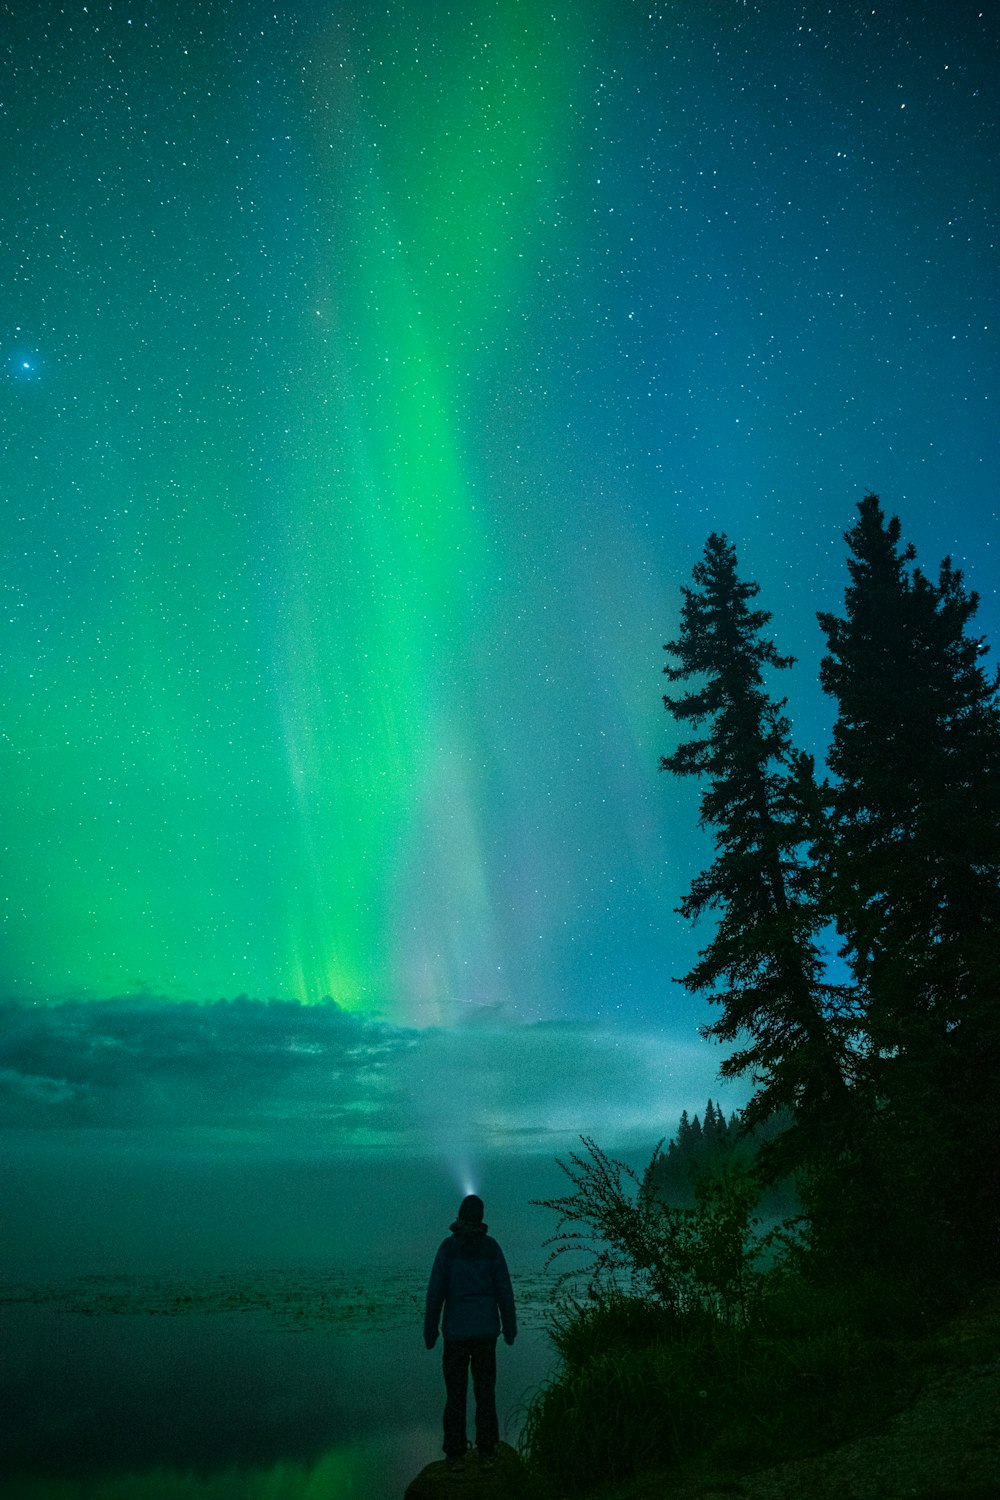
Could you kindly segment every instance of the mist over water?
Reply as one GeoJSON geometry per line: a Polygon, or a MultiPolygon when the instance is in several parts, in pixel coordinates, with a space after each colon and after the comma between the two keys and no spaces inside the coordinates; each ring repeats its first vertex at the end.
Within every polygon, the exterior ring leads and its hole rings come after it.
{"type": "Polygon", "coordinates": [[[640,1168],[683,1108],[698,1109],[712,1083],[716,1060],[695,1044],[645,1030],[566,1022],[525,1026],[498,1018],[436,1031],[393,1029],[328,1008],[249,1001],[173,1006],[139,999],[111,1004],[71,1002],[49,1008],[7,1007],[7,1064],[0,1082],[0,1199],[4,1206],[2,1267],[7,1283],[30,1283],[26,1296],[0,1305],[0,1339],[18,1355],[3,1371],[9,1493],[28,1500],[255,1500],[297,1500],[308,1495],[398,1500],[412,1474],[440,1454],[443,1389],[439,1353],[422,1347],[422,1299],[433,1257],[470,1190],[483,1197],[488,1228],[504,1249],[518,1302],[520,1331],[514,1348],[498,1351],[501,1433],[516,1440],[526,1402],[551,1369],[554,1358],[539,1318],[525,1318],[526,1283],[536,1297],[556,1217],[531,1201],[559,1197],[569,1186],[557,1163],[579,1148],[582,1132],[640,1168]],[[314,1312],[336,1278],[347,1278],[362,1312],[350,1328],[314,1312]],[[371,1310],[400,1277],[411,1283],[390,1327],[371,1310]],[[294,1310],[281,1301],[293,1281],[300,1289],[294,1310]]]}
{"type": "Polygon", "coordinates": [[[17,1354],[2,1375],[8,1494],[29,1500],[115,1500],[139,1494],[161,1500],[294,1500],[309,1495],[398,1500],[410,1477],[440,1454],[443,1393],[439,1352],[422,1347],[422,1298],[434,1255],[470,1190],[483,1197],[488,1228],[504,1249],[518,1301],[520,1332],[514,1348],[500,1348],[498,1395],[502,1434],[515,1441],[527,1401],[554,1365],[539,1308],[553,1214],[531,1203],[563,1194],[569,1185],[559,1166],[587,1132],[640,1168],[682,1102],[696,1107],[706,1070],[687,1050],[568,1027],[405,1040],[404,1061],[375,1097],[343,1079],[369,1034],[338,1017],[293,1014],[315,1046],[289,1053],[283,1010],[248,1004],[205,1012],[71,1007],[26,1019],[10,1076],[0,1186],[4,1212],[3,1272],[8,1288],[28,1283],[28,1293],[0,1307],[0,1340],[17,1354]],[[361,1311],[350,1326],[314,1313],[330,1285],[348,1283],[361,1311]],[[348,1144],[355,1121],[374,1122],[397,1144],[364,1150],[348,1144]],[[388,1324],[377,1309],[403,1281],[410,1288],[388,1324]],[[295,1307],[281,1301],[290,1285],[299,1288],[295,1307]],[[217,1027],[206,1050],[201,1024],[217,1027]]]}
{"type": "MultiPolygon", "coordinates": [[[[147,1128],[8,1129],[0,1176],[5,1223],[4,1277],[8,1302],[0,1307],[0,1340],[11,1351],[2,1374],[4,1493],[25,1500],[116,1500],[133,1493],[165,1500],[260,1500],[322,1493],[343,1500],[397,1500],[420,1467],[440,1456],[443,1389],[440,1347],[428,1353],[422,1341],[422,1299],[433,1257],[469,1190],[484,1198],[486,1221],[508,1258],[521,1325],[516,1345],[498,1350],[498,1400],[503,1437],[516,1441],[527,1402],[555,1362],[543,1325],[545,1240],[555,1231],[555,1216],[530,1201],[560,1195],[568,1184],[556,1161],[579,1144],[568,1132],[527,1132],[533,1150],[496,1150],[467,1130],[437,1150],[342,1152],[300,1127],[293,1133],[147,1128]],[[327,1287],[347,1285],[359,1311],[352,1321],[315,1315],[327,1287]]],[[[640,1166],[653,1144],[644,1140],[627,1154],[640,1166]]]]}
{"type": "Polygon", "coordinates": [[[0,1307],[0,1336],[8,1353],[0,1385],[5,1495],[30,1500],[103,1500],[128,1492],[172,1500],[236,1500],[321,1493],[343,1499],[396,1500],[418,1469],[441,1455],[441,1350],[422,1347],[422,1298],[431,1260],[469,1186],[484,1195],[490,1228],[505,1249],[520,1302],[521,1327],[516,1345],[499,1350],[498,1398],[503,1436],[516,1441],[525,1402],[552,1365],[537,1298],[551,1215],[528,1205],[529,1196],[552,1193],[561,1175],[550,1157],[490,1158],[460,1164],[424,1157],[313,1158],[238,1153],[203,1155],[162,1142],[126,1153],[119,1142],[47,1140],[36,1135],[7,1158],[2,1181],[13,1255],[5,1266],[6,1293],[37,1297],[0,1307]],[[332,1277],[359,1310],[353,1320],[316,1318],[317,1299],[332,1277]]]}
{"type": "Polygon", "coordinates": [[[528,1202],[561,1191],[565,1181],[552,1156],[481,1155],[476,1163],[459,1166],[426,1156],[391,1157],[375,1154],[357,1157],[231,1151],[208,1154],[164,1141],[123,1149],[121,1142],[54,1133],[10,1139],[0,1178],[5,1208],[5,1270],[17,1276],[84,1272],[246,1268],[281,1266],[422,1269],[431,1259],[470,1187],[484,1198],[490,1230],[501,1242],[512,1269],[538,1269],[545,1257],[543,1242],[554,1226],[553,1216],[528,1202]]]}
{"type": "MultiPolygon", "coordinates": [[[[341,1500],[399,1500],[409,1479],[440,1454],[442,1391],[439,1350],[424,1350],[419,1323],[289,1327],[260,1305],[234,1313],[212,1310],[168,1316],[136,1313],[88,1314],[83,1307],[28,1304],[3,1307],[4,1368],[0,1378],[0,1478],[5,1496],[25,1500],[104,1500],[124,1495],[173,1500],[252,1500],[256,1496],[304,1497],[318,1493],[341,1500]]],[[[544,1377],[552,1358],[544,1334],[529,1319],[513,1348],[499,1353],[498,1401],[503,1436],[515,1442],[526,1398],[544,1377]]],[[[128,1296],[128,1278],[120,1279],[117,1293],[128,1296]]],[[[378,1297],[379,1281],[373,1277],[367,1292],[378,1297]]]]}

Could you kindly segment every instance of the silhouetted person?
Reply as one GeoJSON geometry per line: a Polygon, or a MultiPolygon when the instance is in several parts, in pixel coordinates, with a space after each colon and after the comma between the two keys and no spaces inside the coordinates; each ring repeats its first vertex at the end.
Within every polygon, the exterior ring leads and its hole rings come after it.
{"type": "Polygon", "coordinates": [[[493,1467],[499,1434],[495,1395],[497,1339],[502,1330],[506,1344],[512,1345],[516,1336],[516,1313],[509,1272],[500,1245],[487,1234],[482,1199],[471,1194],[462,1201],[450,1237],[444,1240],[436,1254],[426,1296],[424,1338],[428,1351],[435,1346],[443,1306],[443,1370],[447,1394],[444,1412],[444,1451],[449,1465],[459,1465],[467,1450],[466,1421],[468,1374],[471,1367],[475,1406],[476,1444],[482,1466],[493,1467]]]}

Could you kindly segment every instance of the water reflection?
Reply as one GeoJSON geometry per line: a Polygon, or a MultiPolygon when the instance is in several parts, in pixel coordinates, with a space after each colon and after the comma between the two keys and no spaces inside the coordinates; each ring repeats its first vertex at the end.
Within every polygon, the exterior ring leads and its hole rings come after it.
{"type": "Polygon", "coordinates": [[[309,1465],[284,1459],[256,1469],[234,1468],[206,1473],[149,1469],[71,1479],[22,1475],[13,1478],[5,1492],[13,1500],[260,1500],[383,1500],[400,1500],[408,1481],[428,1459],[429,1432],[396,1434],[397,1441],[389,1446],[375,1439],[337,1446],[309,1465]]]}
{"type": "MultiPolygon", "coordinates": [[[[167,1302],[146,1313],[130,1310],[145,1300],[140,1294],[15,1302],[2,1308],[4,1357],[0,1388],[0,1480],[7,1500],[316,1500],[400,1500],[409,1478],[440,1453],[440,1416],[443,1398],[438,1352],[426,1353],[406,1296],[393,1315],[391,1295],[382,1297],[383,1315],[346,1325],[333,1316],[310,1318],[303,1308],[322,1305],[304,1299],[289,1312],[288,1298],[258,1285],[254,1300],[182,1294],[186,1311],[173,1316],[167,1302]]],[[[501,1418],[507,1440],[515,1440],[525,1397],[544,1377],[551,1355],[538,1321],[529,1317],[516,1345],[499,1353],[501,1418]]]]}

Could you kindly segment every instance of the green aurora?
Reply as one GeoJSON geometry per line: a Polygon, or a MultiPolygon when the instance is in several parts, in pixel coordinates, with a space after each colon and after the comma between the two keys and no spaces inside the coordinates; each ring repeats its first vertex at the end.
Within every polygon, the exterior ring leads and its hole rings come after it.
{"type": "Polygon", "coordinates": [[[817,607],[835,608],[844,586],[842,534],[865,487],[878,488],[930,565],[951,550],[984,594],[983,629],[995,638],[995,599],[979,566],[997,539],[992,321],[995,123],[988,72],[995,31],[973,7],[913,17],[750,5],[545,5],[533,0],[441,5],[160,8],[141,0],[129,12],[10,7],[11,86],[5,151],[10,233],[0,261],[7,297],[3,402],[5,705],[1,789],[4,996],[29,1002],[121,996],[294,998],[425,1025],[473,1007],[506,1005],[521,1017],[659,1015],[669,994],[685,1036],[702,1017],[670,989],[694,942],[670,913],[704,851],[687,794],[655,775],[668,738],[659,671],[683,582],[710,528],[729,530],[803,670],[791,690],[799,738],[822,755],[830,714],[815,685],[817,607]]]}

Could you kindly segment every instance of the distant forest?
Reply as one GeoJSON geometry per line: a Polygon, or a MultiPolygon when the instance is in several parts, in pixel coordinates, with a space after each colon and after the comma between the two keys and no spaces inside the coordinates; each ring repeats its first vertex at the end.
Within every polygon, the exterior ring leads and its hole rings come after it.
{"type": "MultiPolygon", "coordinates": [[[[675,1134],[655,1157],[643,1177],[643,1187],[665,1202],[682,1207],[694,1204],[698,1182],[703,1178],[735,1168],[752,1171],[760,1148],[780,1136],[793,1123],[790,1113],[783,1111],[749,1133],[738,1111],[728,1115],[709,1098],[701,1116],[682,1111],[675,1134]]],[[[793,1214],[799,1206],[793,1182],[788,1180],[763,1188],[758,1210],[766,1217],[793,1214]]]]}
{"type": "Polygon", "coordinates": [[[691,1119],[686,1109],[682,1112],[676,1133],[669,1141],[665,1150],[658,1155],[645,1178],[646,1185],[669,1201],[678,1202],[690,1196],[695,1182],[702,1171],[718,1166],[740,1148],[746,1149],[746,1138],[743,1133],[738,1114],[734,1112],[727,1118],[709,1097],[705,1108],[703,1122],[697,1113],[691,1119]]]}

